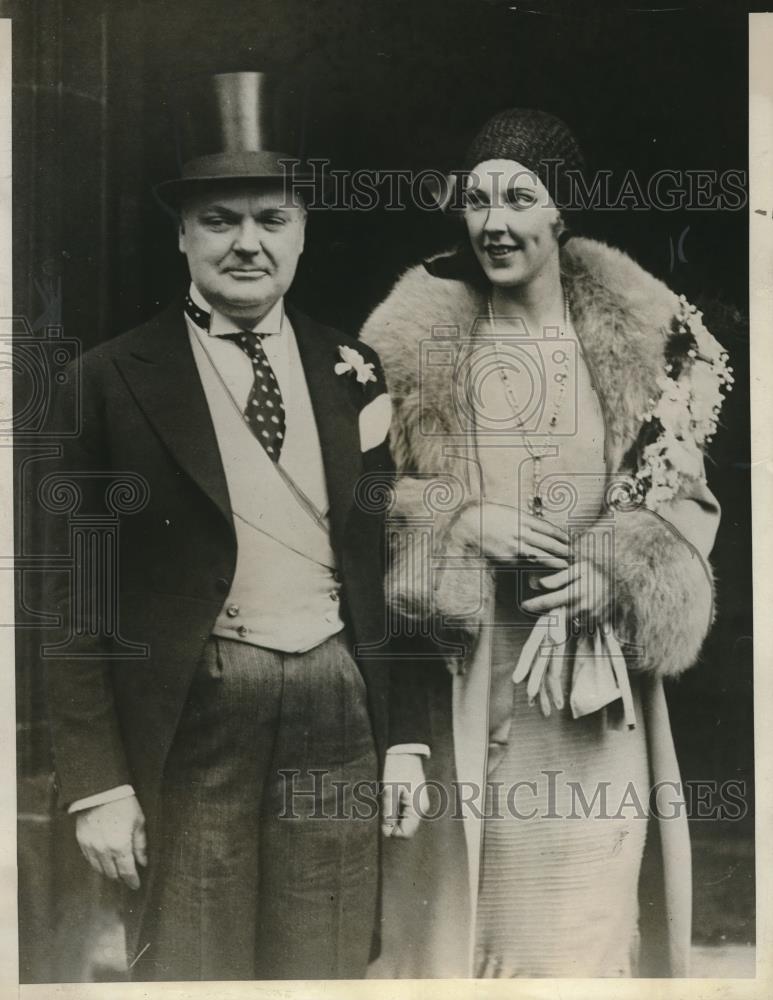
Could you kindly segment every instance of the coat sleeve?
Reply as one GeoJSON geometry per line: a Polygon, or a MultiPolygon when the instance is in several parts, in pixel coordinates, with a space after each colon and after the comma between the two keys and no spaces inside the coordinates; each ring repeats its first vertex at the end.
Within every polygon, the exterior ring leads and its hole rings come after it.
{"type": "MultiPolygon", "coordinates": [[[[388,668],[389,672],[389,689],[387,745],[414,744],[430,745],[430,726],[427,689],[422,667],[426,660],[427,649],[416,639],[408,636],[405,630],[398,626],[397,633],[390,635],[388,668]]],[[[378,356],[372,349],[363,345],[368,360],[374,364],[377,378],[359,415],[361,441],[367,474],[378,479],[377,491],[383,496],[394,490],[395,466],[388,440],[391,411],[383,373],[378,356]]],[[[377,554],[387,587],[390,578],[386,570],[389,558],[383,514],[380,533],[381,547],[377,554]]],[[[400,619],[387,614],[387,621],[399,623],[400,619]]]]}
{"type": "Polygon", "coordinates": [[[482,609],[481,573],[466,567],[467,553],[455,548],[454,534],[447,515],[440,515],[437,529],[440,535],[438,559],[432,552],[434,528],[427,518],[427,489],[432,490],[438,482],[402,477],[394,485],[394,503],[387,526],[389,549],[387,554],[386,597],[391,619],[397,626],[393,642],[395,658],[392,670],[392,705],[390,711],[390,744],[423,742],[431,746],[431,720],[429,714],[429,687],[438,667],[452,660],[462,661],[469,645],[469,633],[476,631],[482,609]],[[436,562],[443,562],[465,559],[465,568],[435,569],[436,562]]]}
{"type": "MultiPolygon", "coordinates": [[[[44,520],[46,552],[55,557],[73,558],[75,572],[54,571],[46,575],[46,608],[61,622],[61,638],[71,635],[76,616],[80,616],[76,649],[69,648],[67,657],[49,649],[44,658],[49,718],[60,805],[64,806],[113,787],[132,783],[116,714],[111,672],[104,657],[106,650],[99,636],[102,631],[99,615],[99,573],[88,574],[89,585],[84,593],[74,594],[74,580],[86,576],[77,572],[76,560],[84,558],[80,551],[70,552],[69,515],[49,511],[44,520]]],[[[50,492],[79,497],[78,511],[97,514],[103,506],[104,481],[109,472],[109,462],[100,457],[103,427],[97,393],[89,383],[89,358],[71,367],[68,378],[55,403],[56,415],[74,413],[80,387],[80,428],[75,436],[60,436],[60,454],[40,486],[50,492]]]]}
{"type": "Polygon", "coordinates": [[[714,618],[714,582],[708,558],[713,545],[720,515],[719,505],[704,480],[697,480],[684,487],[679,497],[659,506],[658,512],[640,508],[618,512],[604,525],[598,524],[578,540],[578,550],[593,562],[609,579],[612,598],[612,617],[618,639],[625,644],[629,667],[662,676],[679,674],[694,664],[714,618]]]}

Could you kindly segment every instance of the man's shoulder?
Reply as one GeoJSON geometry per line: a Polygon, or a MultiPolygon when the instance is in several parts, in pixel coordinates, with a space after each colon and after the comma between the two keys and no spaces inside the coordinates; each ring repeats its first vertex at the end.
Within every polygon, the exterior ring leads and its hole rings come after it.
{"type": "Polygon", "coordinates": [[[358,338],[337,328],[323,323],[311,317],[295,305],[288,303],[288,314],[294,325],[304,324],[314,332],[315,337],[321,338],[328,342],[332,349],[342,346],[355,349],[368,361],[372,362],[380,367],[379,359],[375,350],[358,338]]]}
{"type": "Polygon", "coordinates": [[[88,368],[95,369],[129,355],[141,354],[147,349],[157,346],[161,337],[174,328],[184,325],[183,314],[177,303],[172,303],[140,324],[105,340],[83,352],[80,362],[88,368]]]}

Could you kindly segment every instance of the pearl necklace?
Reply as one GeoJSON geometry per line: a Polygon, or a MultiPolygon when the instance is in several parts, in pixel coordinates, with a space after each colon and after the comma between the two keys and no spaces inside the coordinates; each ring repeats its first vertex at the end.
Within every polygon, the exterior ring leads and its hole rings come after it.
{"type": "MultiPolygon", "coordinates": [[[[489,326],[494,337],[494,347],[498,368],[498,372],[504,392],[532,463],[532,496],[528,503],[529,510],[534,516],[543,517],[543,501],[540,490],[542,478],[542,458],[552,453],[554,445],[547,445],[541,453],[528,441],[528,434],[519,415],[523,408],[520,406],[506,366],[503,364],[498,341],[496,335],[496,327],[493,310],[492,295],[488,296],[487,302],[489,326]]],[[[569,371],[567,351],[562,351],[563,359],[559,364],[559,369],[553,376],[558,388],[553,401],[552,411],[548,421],[547,435],[551,435],[556,427],[565,400],[569,371]]],[[[569,326],[569,314],[567,301],[564,295],[564,327],[559,336],[564,336],[569,326]]]]}

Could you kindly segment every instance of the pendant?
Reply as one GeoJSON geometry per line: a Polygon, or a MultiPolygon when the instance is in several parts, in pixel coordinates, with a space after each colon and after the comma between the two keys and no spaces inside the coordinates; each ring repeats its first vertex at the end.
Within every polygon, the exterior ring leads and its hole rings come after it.
{"type": "Polygon", "coordinates": [[[533,497],[531,502],[532,512],[536,517],[541,517],[543,512],[543,506],[542,499],[538,494],[533,497]]]}

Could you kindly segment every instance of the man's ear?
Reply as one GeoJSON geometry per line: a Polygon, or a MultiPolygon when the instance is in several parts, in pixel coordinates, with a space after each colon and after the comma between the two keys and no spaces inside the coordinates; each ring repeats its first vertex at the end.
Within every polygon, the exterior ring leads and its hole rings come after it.
{"type": "Polygon", "coordinates": [[[185,235],[184,222],[181,216],[179,220],[178,233],[178,248],[181,253],[184,254],[186,253],[185,241],[185,235]]]}
{"type": "Polygon", "coordinates": [[[306,227],[308,219],[308,211],[304,205],[302,208],[300,246],[299,254],[302,253],[305,247],[305,239],[306,227]]]}

